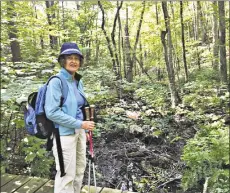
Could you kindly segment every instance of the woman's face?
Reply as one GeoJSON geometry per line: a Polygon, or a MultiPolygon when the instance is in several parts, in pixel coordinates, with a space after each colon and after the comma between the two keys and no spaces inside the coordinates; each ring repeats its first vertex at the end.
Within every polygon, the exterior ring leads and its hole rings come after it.
{"type": "Polygon", "coordinates": [[[80,66],[80,56],[79,56],[75,54],[70,54],[72,55],[67,55],[66,57],[66,61],[64,66],[67,71],[72,74],[73,74],[78,71],[78,70],[80,66]]]}

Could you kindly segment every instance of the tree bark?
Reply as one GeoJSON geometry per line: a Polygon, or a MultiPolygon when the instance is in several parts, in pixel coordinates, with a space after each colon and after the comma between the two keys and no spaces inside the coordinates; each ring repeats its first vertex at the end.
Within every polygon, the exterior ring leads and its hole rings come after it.
{"type": "Polygon", "coordinates": [[[195,12],[196,12],[195,15],[195,40],[198,40],[200,36],[199,29],[200,31],[200,22],[199,24],[200,20],[200,17],[198,8],[198,4],[197,1],[195,6],[195,2],[193,2],[194,13],[195,12]]]}
{"type": "MultiPolygon", "coordinates": [[[[57,48],[57,44],[58,40],[57,42],[57,37],[50,35],[49,34],[50,44],[51,49],[53,49],[57,48]]],[[[55,18],[55,14],[53,11],[53,14],[47,13],[47,18],[49,26],[50,26],[49,31],[51,31],[51,27],[53,23],[52,24],[52,20],[56,19],[55,18]]],[[[54,5],[54,1],[48,1],[44,2],[46,3],[46,7],[49,11],[49,7],[50,8],[54,5]]]]}
{"type": "Polygon", "coordinates": [[[21,54],[20,45],[17,39],[17,31],[16,25],[14,21],[15,16],[16,18],[16,13],[14,11],[14,1],[7,1],[7,16],[9,17],[8,30],[8,37],[9,35],[10,44],[12,55],[12,62],[17,62],[21,61],[21,54]]]}
{"type": "Polygon", "coordinates": [[[184,2],[180,1],[180,11],[181,27],[181,35],[182,33],[181,39],[182,43],[183,57],[183,61],[185,73],[185,80],[187,83],[188,79],[188,71],[186,59],[186,55],[185,42],[184,33],[184,29],[183,14],[183,3],[184,2]]]}
{"type": "Polygon", "coordinates": [[[98,1],[98,4],[102,12],[102,21],[101,28],[105,36],[107,43],[110,55],[112,59],[113,69],[114,72],[117,80],[119,79],[119,75],[117,71],[116,60],[115,62],[114,56],[114,52],[112,48],[111,41],[105,29],[105,16],[104,9],[100,1],[98,1]]]}
{"type": "Polygon", "coordinates": [[[98,65],[99,56],[100,42],[98,38],[98,15],[100,14],[97,14],[96,27],[96,43],[95,56],[95,60],[98,65]]]}
{"type": "Polygon", "coordinates": [[[156,23],[158,26],[159,22],[158,12],[158,8],[157,4],[158,6],[157,2],[155,2],[155,6],[156,14],[156,23]]]}
{"type": "Polygon", "coordinates": [[[202,11],[201,2],[199,1],[197,1],[197,9],[199,21],[198,21],[200,25],[199,25],[201,29],[197,29],[200,31],[201,31],[202,28],[202,32],[200,32],[198,33],[202,34],[202,43],[206,43],[208,39],[206,25],[207,25],[205,20],[204,15],[202,11]]]}
{"type": "Polygon", "coordinates": [[[220,44],[219,42],[220,48],[220,69],[221,81],[227,83],[227,73],[226,56],[226,36],[225,19],[225,10],[224,1],[218,1],[219,15],[219,24],[220,40],[220,44]]]}
{"type": "Polygon", "coordinates": [[[104,34],[108,45],[108,50],[109,48],[110,55],[112,59],[113,66],[113,70],[115,74],[117,80],[121,79],[120,78],[121,73],[119,72],[120,64],[118,57],[116,48],[115,35],[114,36],[115,32],[116,24],[118,18],[119,12],[122,6],[123,2],[122,1],[119,7],[118,6],[117,12],[114,19],[114,23],[111,35],[112,43],[111,45],[111,41],[105,29],[105,12],[103,7],[100,1],[98,1],[98,4],[101,10],[102,14],[102,21],[101,28],[104,34]],[[115,55],[115,60],[114,58],[115,55]]]}
{"type": "Polygon", "coordinates": [[[121,74],[120,67],[121,63],[120,65],[120,61],[118,57],[117,47],[116,45],[115,36],[116,24],[119,16],[119,12],[122,7],[123,3],[123,2],[122,0],[119,6],[117,6],[117,11],[115,15],[113,27],[112,31],[111,36],[112,41],[115,55],[116,65],[117,69],[116,69],[118,76],[117,78],[120,79],[121,74]]]}
{"type": "Polygon", "coordinates": [[[218,59],[219,55],[218,51],[219,53],[218,40],[218,18],[217,11],[218,13],[217,8],[217,3],[215,0],[213,3],[213,67],[217,72],[219,71],[218,68],[218,59]]]}
{"type": "MultiPolygon", "coordinates": [[[[120,63],[119,70],[120,74],[120,78],[122,81],[122,69],[121,71],[122,67],[122,55],[121,57],[122,50],[121,52],[122,48],[122,29],[120,17],[120,14],[118,14],[118,56],[120,63]]],[[[118,3],[117,1],[117,5],[118,7],[118,3]]]]}
{"type": "Polygon", "coordinates": [[[141,14],[141,16],[138,27],[136,38],[134,47],[131,60],[131,63],[129,63],[129,67],[127,71],[127,80],[128,82],[132,82],[133,80],[133,68],[136,57],[136,51],[139,39],[141,27],[142,25],[143,17],[145,10],[145,1],[142,2],[143,6],[141,14]]]}
{"type": "Polygon", "coordinates": [[[164,15],[165,24],[166,28],[166,31],[161,31],[161,39],[164,49],[164,53],[166,65],[169,81],[169,86],[171,94],[171,99],[172,107],[174,107],[178,105],[180,101],[180,100],[176,86],[175,82],[175,78],[173,66],[172,61],[172,46],[171,33],[170,24],[170,20],[167,9],[167,2],[162,2],[162,7],[164,15]],[[168,46],[167,48],[165,37],[167,33],[167,40],[168,46]]]}
{"type": "Polygon", "coordinates": [[[128,7],[126,7],[126,22],[124,30],[125,34],[124,42],[125,58],[126,64],[125,62],[126,71],[126,75],[125,77],[127,80],[132,78],[132,74],[132,70],[130,70],[131,66],[129,65],[132,65],[131,56],[131,48],[129,38],[129,34],[128,19],[128,7]],[[130,75],[131,77],[129,77],[130,75]]]}
{"type": "MultiPolygon", "coordinates": [[[[119,14],[118,21],[119,25],[119,29],[121,38],[121,48],[123,55],[122,53],[123,68],[124,73],[124,77],[126,77],[126,69],[125,62],[126,64],[125,57],[125,53],[124,40],[122,28],[121,19],[119,14]]],[[[121,60],[120,58],[120,63],[122,63],[121,60]]],[[[121,55],[121,52],[120,53],[121,55]]],[[[120,57],[121,59],[121,56],[120,57]]]]}

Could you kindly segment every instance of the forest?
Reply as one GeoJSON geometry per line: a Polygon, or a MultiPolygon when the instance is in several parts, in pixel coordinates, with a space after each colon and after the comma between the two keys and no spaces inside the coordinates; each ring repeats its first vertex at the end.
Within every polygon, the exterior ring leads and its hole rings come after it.
{"type": "MultiPolygon", "coordinates": [[[[83,77],[84,86],[88,101],[96,107],[97,122],[93,134],[97,185],[119,189],[123,183],[129,191],[144,193],[163,193],[181,192],[191,193],[200,192],[225,193],[230,192],[229,136],[230,114],[230,95],[229,73],[230,41],[229,34],[230,2],[226,1],[71,1],[9,1],[0,1],[1,9],[1,129],[0,133],[1,145],[0,159],[1,163],[1,173],[17,174],[54,179],[55,173],[55,166],[53,154],[45,149],[46,141],[27,134],[24,124],[24,115],[23,111],[29,94],[35,91],[53,75],[61,69],[57,61],[61,45],[65,42],[73,42],[77,43],[84,56],[84,63],[79,72],[83,77]]],[[[85,170],[84,184],[87,184],[88,170],[85,170]]]]}

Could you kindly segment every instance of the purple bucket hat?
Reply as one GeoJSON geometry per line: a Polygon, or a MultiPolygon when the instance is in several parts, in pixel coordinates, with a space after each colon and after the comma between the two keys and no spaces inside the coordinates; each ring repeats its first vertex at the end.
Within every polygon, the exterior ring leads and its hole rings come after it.
{"type": "Polygon", "coordinates": [[[84,58],[78,47],[76,43],[67,42],[62,45],[60,53],[58,57],[58,61],[59,61],[61,56],[66,55],[75,54],[79,55],[82,59],[84,58]]]}

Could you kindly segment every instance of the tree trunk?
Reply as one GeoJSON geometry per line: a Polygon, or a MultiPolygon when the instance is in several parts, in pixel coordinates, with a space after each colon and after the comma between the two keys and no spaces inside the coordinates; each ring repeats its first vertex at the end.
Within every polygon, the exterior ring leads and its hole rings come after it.
{"type": "Polygon", "coordinates": [[[207,25],[206,22],[203,12],[202,13],[201,2],[199,1],[197,1],[197,9],[199,21],[198,21],[200,25],[199,25],[201,29],[197,29],[201,31],[202,28],[202,32],[199,33],[202,34],[202,43],[206,43],[208,39],[206,25],[207,25]]]}
{"type": "Polygon", "coordinates": [[[125,31],[124,45],[125,49],[125,57],[126,65],[125,63],[126,69],[126,78],[128,81],[132,81],[133,74],[132,73],[132,69],[131,64],[132,66],[131,55],[131,49],[129,37],[129,33],[128,20],[128,7],[126,7],[126,22],[124,31],[125,31]]]}
{"type": "Polygon", "coordinates": [[[112,48],[111,41],[108,35],[107,34],[107,33],[104,26],[105,26],[105,16],[103,7],[100,1],[98,1],[98,4],[102,12],[102,22],[101,27],[106,39],[107,43],[111,58],[112,58],[113,70],[115,74],[117,80],[119,79],[119,75],[117,71],[116,60],[115,62],[114,56],[114,52],[112,48]]]}
{"type": "Polygon", "coordinates": [[[21,61],[22,58],[21,57],[20,45],[17,39],[17,29],[15,24],[14,19],[16,16],[16,14],[14,10],[14,1],[7,1],[7,15],[9,19],[8,28],[8,34],[10,42],[10,44],[12,55],[12,62],[16,62],[21,61]]]}
{"type": "Polygon", "coordinates": [[[95,60],[97,65],[99,62],[99,50],[100,46],[99,48],[100,42],[98,38],[98,15],[100,14],[97,14],[96,27],[96,43],[95,56],[95,60]]]}
{"type": "Polygon", "coordinates": [[[119,12],[122,7],[123,3],[123,2],[122,0],[119,6],[117,4],[117,11],[115,15],[113,27],[111,35],[112,43],[113,43],[113,47],[115,55],[116,64],[118,77],[116,78],[120,79],[121,73],[120,68],[120,64],[121,66],[118,56],[117,48],[116,44],[115,37],[116,24],[119,16],[119,12]]]}
{"type": "Polygon", "coordinates": [[[184,33],[184,29],[183,14],[183,3],[184,2],[180,1],[180,10],[181,26],[181,35],[182,33],[181,39],[182,43],[183,55],[183,61],[185,73],[185,80],[187,83],[188,79],[188,72],[186,59],[186,55],[185,42],[184,33]]]}
{"type": "MultiPolygon", "coordinates": [[[[122,50],[121,52],[122,48],[122,29],[120,17],[120,14],[118,14],[118,55],[120,63],[119,70],[120,74],[120,78],[122,81],[122,69],[121,71],[122,67],[122,58],[121,54],[122,50]]],[[[117,4],[118,6],[118,1],[117,4]]]]}
{"type": "Polygon", "coordinates": [[[143,60],[142,45],[141,40],[139,44],[140,54],[140,62],[141,72],[144,73],[144,69],[143,60]]]}
{"type": "Polygon", "coordinates": [[[165,58],[166,66],[168,74],[169,82],[169,86],[171,94],[171,99],[172,107],[174,107],[178,105],[180,101],[180,100],[176,86],[175,82],[175,78],[173,66],[172,61],[172,47],[171,34],[170,23],[170,19],[168,15],[167,6],[167,2],[162,2],[162,7],[164,15],[165,24],[166,28],[166,31],[161,31],[161,39],[163,46],[164,50],[164,54],[165,58]],[[166,33],[167,35],[167,40],[168,46],[167,48],[165,37],[166,33]]]}
{"type": "Polygon", "coordinates": [[[159,23],[158,10],[157,4],[158,6],[157,2],[155,2],[155,6],[156,14],[156,22],[157,26],[159,23]]]}
{"type": "MultiPolygon", "coordinates": [[[[125,63],[126,65],[125,55],[125,51],[124,40],[122,28],[121,20],[120,15],[119,15],[118,19],[120,32],[121,40],[121,49],[123,54],[122,55],[123,61],[122,59],[123,62],[123,66],[124,76],[125,78],[127,73],[126,72],[126,68],[125,63]]],[[[121,63],[121,58],[120,61],[121,63]]],[[[121,67],[120,70],[121,72],[121,67]]]]}
{"type": "MultiPolygon", "coordinates": [[[[50,44],[51,49],[56,49],[57,47],[57,41],[58,43],[57,38],[57,37],[50,35],[49,34],[50,44]]],[[[49,31],[51,31],[51,27],[53,23],[52,22],[55,18],[55,14],[53,10],[53,14],[47,13],[47,17],[48,23],[50,27],[49,31]]],[[[49,11],[49,7],[50,8],[54,5],[54,1],[46,1],[46,7],[49,11]]]]}
{"type": "Polygon", "coordinates": [[[213,67],[217,72],[219,71],[218,68],[218,58],[219,54],[218,51],[219,53],[218,40],[218,23],[217,8],[217,3],[215,0],[213,3],[213,67]]]}
{"type": "Polygon", "coordinates": [[[226,55],[226,36],[225,19],[225,10],[224,1],[218,1],[219,15],[219,22],[220,40],[220,69],[221,81],[227,83],[227,72],[226,55]]]}
{"type": "MultiPolygon", "coordinates": [[[[43,53],[44,48],[45,50],[44,41],[42,35],[40,35],[40,45],[43,53]]],[[[38,19],[37,14],[37,10],[35,4],[34,7],[35,15],[36,19],[38,19]]]]}
{"type": "Polygon", "coordinates": [[[193,6],[195,13],[196,11],[195,16],[195,25],[196,23],[195,28],[195,32],[196,36],[195,40],[199,40],[200,35],[199,30],[200,32],[200,22],[199,24],[200,20],[200,17],[198,8],[198,4],[197,2],[195,6],[195,2],[193,2],[193,6]]]}
{"type": "Polygon", "coordinates": [[[142,25],[143,17],[145,10],[145,1],[142,2],[143,6],[141,14],[141,16],[138,27],[137,32],[135,43],[132,55],[131,62],[129,65],[129,67],[127,73],[127,80],[128,82],[132,82],[133,80],[133,68],[136,57],[136,51],[139,39],[141,27],[142,25]]]}

